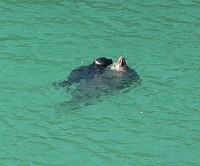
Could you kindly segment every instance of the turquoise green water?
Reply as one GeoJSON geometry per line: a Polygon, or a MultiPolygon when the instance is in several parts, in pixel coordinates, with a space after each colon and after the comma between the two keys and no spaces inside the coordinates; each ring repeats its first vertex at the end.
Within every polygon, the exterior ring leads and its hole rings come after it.
{"type": "Polygon", "coordinates": [[[127,1],[123,0],[113,1],[91,1],[87,0],[71,1],[56,0],[51,2],[46,0],[40,1],[5,1],[0,2],[0,69],[1,75],[0,116],[1,120],[0,135],[0,165],[200,165],[200,89],[199,85],[200,59],[200,4],[199,0],[153,1],[142,0],[127,1]],[[69,112],[66,108],[60,107],[60,103],[66,101],[70,95],[62,88],[56,89],[52,86],[52,82],[64,80],[71,70],[79,66],[89,64],[97,57],[105,56],[116,61],[120,54],[124,56],[131,67],[135,69],[142,79],[142,85],[127,92],[122,92],[116,95],[103,96],[99,102],[69,112]]]}

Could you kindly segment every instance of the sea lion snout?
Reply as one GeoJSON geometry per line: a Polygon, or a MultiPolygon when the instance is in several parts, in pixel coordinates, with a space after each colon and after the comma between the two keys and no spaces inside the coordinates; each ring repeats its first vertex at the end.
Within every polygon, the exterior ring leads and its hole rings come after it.
{"type": "Polygon", "coordinates": [[[120,56],[117,62],[118,63],[120,67],[122,67],[126,65],[126,61],[124,57],[121,56],[121,58],[120,56]]]}

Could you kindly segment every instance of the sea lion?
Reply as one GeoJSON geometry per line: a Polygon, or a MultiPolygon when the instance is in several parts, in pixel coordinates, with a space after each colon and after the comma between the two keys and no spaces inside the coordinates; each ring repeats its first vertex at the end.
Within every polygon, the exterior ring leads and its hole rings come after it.
{"type": "Polygon", "coordinates": [[[105,68],[106,68],[113,63],[112,59],[108,59],[104,57],[99,57],[101,58],[98,58],[91,64],[87,66],[82,66],[75,69],[68,75],[67,80],[64,81],[60,83],[57,84],[62,87],[63,87],[71,85],[75,83],[77,83],[81,82],[81,80],[91,79],[95,77],[96,75],[96,77],[104,72],[105,68]]]}
{"type": "Polygon", "coordinates": [[[140,78],[134,69],[130,68],[127,63],[124,57],[122,56],[120,56],[116,62],[111,65],[110,69],[105,72],[103,76],[103,77],[108,78],[109,78],[109,81],[104,82],[106,83],[111,87],[109,88],[116,89],[122,89],[129,86],[136,85],[140,84],[141,82],[140,78]]]}

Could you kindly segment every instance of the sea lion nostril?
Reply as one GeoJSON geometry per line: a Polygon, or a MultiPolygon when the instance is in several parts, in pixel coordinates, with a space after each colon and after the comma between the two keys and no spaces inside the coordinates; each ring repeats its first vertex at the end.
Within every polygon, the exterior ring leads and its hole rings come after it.
{"type": "Polygon", "coordinates": [[[126,64],[126,62],[124,58],[123,57],[121,64],[123,66],[127,65],[126,64]]]}
{"type": "Polygon", "coordinates": [[[112,64],[113,62],[113,60],[112,59],[108,59],[108,65],[112,64]]]}

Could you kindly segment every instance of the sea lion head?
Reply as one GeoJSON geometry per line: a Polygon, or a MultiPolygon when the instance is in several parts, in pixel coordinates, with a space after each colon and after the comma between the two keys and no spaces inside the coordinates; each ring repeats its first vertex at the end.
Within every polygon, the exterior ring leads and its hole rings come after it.
{"type": "Polygon", "coordinates": [[[104,57],[99,57],[101,58],[97,58],[93,63],[93,65],[101,67],[106,68],[113,63],[112,59],[108,59],[104,57]]]}
{"type": "Polygon", "coordinates": [[[125,70],[129,67],[128,66],[124,57],[120,56],[118,60],[116,61],[118,62],[113,63],[113,66],[112,64],[111,69],[119,71],[127,71],[125,70]]]}

